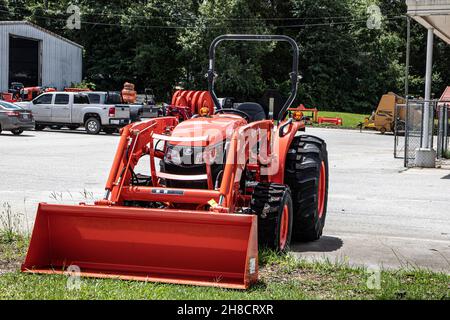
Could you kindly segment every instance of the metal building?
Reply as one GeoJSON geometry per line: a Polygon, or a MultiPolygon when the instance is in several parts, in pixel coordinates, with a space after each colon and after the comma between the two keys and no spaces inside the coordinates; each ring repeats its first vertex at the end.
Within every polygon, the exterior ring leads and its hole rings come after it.
{"type": "Polygon", "coordinates": [[[0,91],[6,91],[12,82],[20,82],[27,86],[48,86],[55,87],[60,90],[72,83],[76,83],[82,81],[82,53],[83,47],[50,31],[44,29],[29,22],[21,21],[0,21],[0,91]]]}

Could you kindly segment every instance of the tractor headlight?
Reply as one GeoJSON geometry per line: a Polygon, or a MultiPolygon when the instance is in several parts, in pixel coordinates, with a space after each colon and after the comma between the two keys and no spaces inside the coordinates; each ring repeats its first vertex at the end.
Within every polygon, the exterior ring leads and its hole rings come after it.
{"type": "Polygon", "coordinates": [[[178,146],[168,145],[167,152],[166,151],[165,161],[171,162],[177,165],[201,165],[206,163],[213,164],[215,163],[220,164],[223,162],[224,148],[224,143],[222,142],[213,146],[207,147],[178,146]]]}
{"type": "Polygon", "coordinates": [[[173,147],[168,147],[167,152],[165,158],[166,161],[171,162],[178,165],[181,164],[181,158],[179,150],[173,147]]]}

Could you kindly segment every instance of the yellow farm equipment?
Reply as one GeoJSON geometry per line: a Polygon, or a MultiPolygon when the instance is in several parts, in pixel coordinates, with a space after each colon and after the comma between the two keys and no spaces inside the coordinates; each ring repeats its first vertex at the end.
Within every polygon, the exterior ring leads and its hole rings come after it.
{"type": "Polygon", "coordinates": [[[406,117],[406,109],[402,108],[398,109],[398,113],[396,116],[396,105],[406,104],[406,100],[402,97],[392,92],[390,92],[384,95],[383,95],[378,105],[377,109],[373,112],[371,116],[365,119],[364,122],[359,125],[361,129],[374,129],[378,131],[383,134],[387,132],[395,132],[396,128],[395,122],[397,116],[397,130],[404,130],[405,121],[406,117]]]}

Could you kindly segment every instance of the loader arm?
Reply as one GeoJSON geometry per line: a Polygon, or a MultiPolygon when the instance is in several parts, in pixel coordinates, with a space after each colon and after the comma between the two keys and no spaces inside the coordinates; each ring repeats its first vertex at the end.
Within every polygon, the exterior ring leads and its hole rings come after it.
{"type": "MultiPolygon", "coordinates": [[[[99,204],[106,202],[111,203],[115,203],[119,201],[121,192],[125,186],[130,184],[131,176],[131,172],[138,162],[142,155],[155,152],[153,146],[153,134],[165,134],[170,133],[174,126],[178,124],[177,118],[173,117],[164,117],[129,125],[123,128],[120,140],[107,183],[105,188],[106,192],[103,202],[99,202],[99,204]],[[111,194],[111,200],[109,199],[111,194]]],[[[154,173],[154,162],[150,161],[151,172],[154,173]]]]}

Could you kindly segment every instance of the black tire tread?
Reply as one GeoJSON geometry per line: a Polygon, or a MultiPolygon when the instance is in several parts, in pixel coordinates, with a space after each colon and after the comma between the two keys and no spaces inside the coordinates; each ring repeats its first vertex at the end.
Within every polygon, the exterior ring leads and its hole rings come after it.
{"type": "Polygon", "coordinates": [[[285,175],[285,181],[292,191],[294,217],[293,215],[293,239],[301,241],[313,241],[319,239],[322,233],[325,221],[327,203],[328,181],[328,158],[326,144],[323,140],[317,137],[308,135],[301,135],[294,138],[289,150],[286,162],[285,175]],[[318,197],[317,193],[320,174],[320,167],[323,160],[325,163],[327,176],[326,181],[326,191],[323,217],[319,220],[317,209],[317,205],[318,197]]]}
{"type": "MultiPolygon", "coordinates": [[[[289,187],[284,185],[272,183],[259,183],[255,188],[252,195],[251,205],[251,209],[258,217],[258,243],[261,248],[267,248],[279,251],[278,238],[278,231],[281,214],[280,209],[284,207],[284,201],[291,201],[291,193],[289,187]],[[289,200],[286,200],[287,196],[289,200]]],[[[284,251],[288,249],[290,240],[290,236],[288,236],[288,241],[284,251]]]]}

